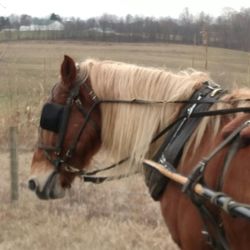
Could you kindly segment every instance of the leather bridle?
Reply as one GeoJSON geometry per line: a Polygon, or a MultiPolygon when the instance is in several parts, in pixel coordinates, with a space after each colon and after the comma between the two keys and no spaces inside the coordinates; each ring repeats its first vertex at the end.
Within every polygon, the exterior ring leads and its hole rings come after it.
{"type": "MultiPolygon", "coordinates": [[[[91,87],[87,84],[85,80],[79,79],[74,83],[74,87],[71,89],[66,101],[65,108],[64,106],[60,127],[58,133],[56,144],[55,146],[50,146],[46,145],[41,142],[38,143],[38,148],[42,149],[47,159],[54,167],[57,173],[63,167],[65,171],[79,175],[84,172],[69,164],[69,160],[71,159],[74,152],[82,134],[86,128],[88,124],[91,124],[95,131],[99,134],[101,130],[100,126],[90,117],[92,113],[100,103],[97,97],[91,87]],[[70,114],[73,106],[75,104],[79,111],[84,117],[84,121],[78,130],[73,139],[70,145],[63,155],[62,153],[64,141],[69,121],[70,114]],[[90,109],[86,111],[84,107],[80,98],[80,90],[82,86],[86,89],[88,96],[91,98],[92,102],[90,109]],[[51,157],[54,153],[55,158],[51,157]]],[[[51,94],[53,96],[53,87],[51,94]]]]}
{"type": "MultiPolygon", "coordinates": [[[[111,169],[121,164],[131,158],[129,156],[110,166],[91,172],[86,172],[85,170],[79,169],[69,164],[69,161],[72,157],[82,134],[89,123],[90,123],[97,133],[101,133],[101,129],[99,126],[91,117],[91,115],[96,108],[102,103],[121,104],[151,105],[161,105],[171,103],[187,104],[194,103],[211,103],[208,101],[193,100],[161,101],[150,101],[138,99],[123,100],[103,99],[104,100],[99,99],[91,87],[86,81],[86,79],[78,79],[74,84],[74,88],[72,88],[67,98],[59,131],[57,139],[56,146],[52,146],[46,145],[40,142],[38,144],[38,148],[42,150],[47,160],[49,160],[54,167],[56,172],[59,172],[62,167],[64,171],[80,176],[85,181],[96,183],[100,183],[108,179],[114,179],[114,177],[95,177],[97,173],[111,169]],[[82,114],[85,120],[78,130],[65,154],[63,156],[62,153],[63,145],[71,111],[74,104],[82,114]],[[92,106],[86,111],[80,99],[80,91],[81,87],[85,88],[89,97],[92,99],[92,106]],[[53,153],[56,157],[55,158],[51,157],[53,153]]],[[[210,111],[188,113],[188,118],[195,118],[208,116],[223,115],[242,112],[250,112],[250,107],[242,107],[240,108],[225,109],[210,111]]],[[[158,133],[151,141],[152,144],[164,135],[180,120],[185,117],[180,117],[158,133]]],[[[218,99],[218,101],[212,101],[213,104],[219,102],[225,102],[218,99]]],[[[218,92],[218,88],[217,84],[214,91],[218,92]]],[[[203,84],[209,84],[207,81],[203,84]]],[[[121,179],[121,176],[117,177],[121,179]]],[[[53,95],[53,88],[52,93],[53,95]]]]}
{"type": "MultiPolygon", "coordinates": [[[[95,177],[94,175],[102,171],[114,168],[129,159],[129,156],[121,160],[117,163],[102,169],[87,173],[83,170],[77,168],[69,164],[69,161],[72,157],[82,134],[89,123],[96,131],[96,133],[100,133],[101,129],[97,123],[91,118],[91,115],[96,108],[102,103],[116,103],[127,104],[150,105],[172,103],[191,103],[195,104],[200,103],[204,103],[204,101],[194,100],[172,101],[173,102],[165,101],[150,101],[134,99],[130,100],[100,100],[88,83],[84,80],[81,79],[76,81],[67,98],[58,135],[57,139],[56,146],[52,146],[44,145],[41,141],[38,145],[38,148],[42,149],[47,159],[54,166],[55,172],[59,172],[62,167],[64,171],[80,176],[86,181],[97,183],[100,183],[108,179],[112,180],[115,177],[95,177]],[[63,155],[63,145],[71,111],[74,104],[82,114],[84,118],[84,121],[75,135],[70,145],[63,155]],[[80,99],[80,91],[81,87],[85,88],[89,97],[91,98],[92,103],[89,109],[86,111],[80,99]],[[55,158],[51,157],[53,152],[56,157],[55,158]]],[[[192,196],[192,188],[194,184],[201,180],[204,176],[205,168],[209,160],[237,136],[244,127],[249,125],[249,121],[232,134],[229,138],[224,141],[213,151],[209,155],[204,165],[204,159],[191,173],[188,177],[190,181],[183,187],[183,191],[192,196]]],[[[209,116],[222,115],[243,112],[250,113],[250,107],[239,107],[241,108],[225,109],[219,110],[189,113],[187,118],[193,118],[209,116]]],[[[155,136],[151,141],[152,144],[167,132],[179,121],[186,116],[177,119],[172,123],[157,134],[155,136]]],[[[219,246],[223,249],[227,249],[227,244],[221,235],[220,229],[218,229],[219,239],[222,243],[215,243],[219,246]]],[[[233,150],[228,160],[229,162],[239,147],[237,143],[236,146],[233,150]]],[[[226,163],[223,172],[226,172],[228,167],[228,163],[226,163]]],[[[211,102],[213,103],[224,102],[220,100],[211,102]]],[[[119,178],[125,177],[121,175],[117,177],[119,178]]],[[[239,100],[242,101],[250,101],[248,100],[239,100]]],[[[207,212],[206,215],[208,214],[210,219],[211,217],[207,212]]]]}

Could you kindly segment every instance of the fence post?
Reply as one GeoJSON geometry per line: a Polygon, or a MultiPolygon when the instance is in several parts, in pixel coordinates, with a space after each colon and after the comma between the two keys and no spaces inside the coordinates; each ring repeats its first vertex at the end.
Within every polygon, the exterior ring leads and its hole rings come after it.
{"type": "Polygon", "coordinates": [[[208,40],[209,42],[208,32],[205,28],[202,32],[201,30],[202,39],[204,48],[205,48],[205,64],[204,66],[205,70],[208,70],[208,40]]]}
{"type": "Polygon", "coordinates": [[[195,66],[194,63],[195,65],[195,55],[197,43],[197,36],[198,35],[194,34],[193,41],[193,46],[192,61],[192,68],[196,67],[195,66]]]}
{"type": "Polygon", "coordinates": [[[9,130],[9,138],[10,156],[10,168],[11,186],[11,202],[19,200],[18,199],[18,166],[17,147],[17,128],[15,127],[10,127],[9,130]]]}

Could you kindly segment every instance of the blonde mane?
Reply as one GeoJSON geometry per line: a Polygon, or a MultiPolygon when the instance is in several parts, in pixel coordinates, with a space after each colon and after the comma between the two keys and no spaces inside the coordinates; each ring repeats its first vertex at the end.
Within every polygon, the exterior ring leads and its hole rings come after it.
{"type": "MultiPolygon", "coordinates": [[[[194,91],[200,88],[203,82],[210,80],[208,75],[204,73],[192,70],[175,73],[155,68],[148,68],[135,65],[111,61],[101,61],[89,59],[80,64],[80,72],[85,77],[89,77],[93,88],[99,99],[111,99],[116,100],[131,99],[140,99],[154,101],[162,100],[167,101],[186,100],[190,98],[194,91]]],[[[147,105],[125,104],[101,104],[102,114],[102,146],[112,159],[116,161],[128,156],[132,156],[131,161],[133,166],[137,165],[149,154],[154,152],[160,144],[160,142],[152,146],[149,144],[156,133],[175,120],[183,104],[164,104],[147,105]]],[[[207,126],[211,122],[211,118],[204,118],[190,141],[195,141],[196,146],[199,144],[207,126]]],[[[217,118],[213,120],[214,132],[218,131],[221,119],[217,118]]],[[[215,104],[213,109],[221,108],[224,104],[215,104]]],[[[233,98],[231,96],[224,98],[233,98]]]]}

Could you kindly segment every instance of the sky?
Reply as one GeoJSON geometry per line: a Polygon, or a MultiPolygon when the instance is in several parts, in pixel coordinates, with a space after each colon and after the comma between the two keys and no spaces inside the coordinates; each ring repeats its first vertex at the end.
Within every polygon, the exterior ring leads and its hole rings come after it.
{"type": "Polygon", "coordinates": [[[35,0],[0,0],[0,16],[8,16],[11,14],[18,14],[16,15],[27,14],[36,17],[43,17],[48,16],[52,13],[55,13],[63,17],[78,17],[82,19],[86,19],[92,17],[98,17],[105,13],[116,15],[120,17],[124,17],[128,14],[135,15],[156,17],[156,18],[169,16],[177,19],[186,6],[191,14],[196,15],[203,11],[211,16],[216,17],[222,14],[225,8],[231,8],[238,11],[242,8],[250,8],[250,0],[59,0],[43,0],[39,1],[35,0]]]}

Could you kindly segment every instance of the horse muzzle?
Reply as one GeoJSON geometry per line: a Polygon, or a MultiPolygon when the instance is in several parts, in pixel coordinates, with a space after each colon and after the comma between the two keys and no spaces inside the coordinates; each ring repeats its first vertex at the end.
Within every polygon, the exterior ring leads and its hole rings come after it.
{"type": "Polygon", "coordinates": [[[61,186],[59,174],[55,171],[54,171],[43,181],[42,179],[35,176],[31,177],[28,181],[28,186],[31,191],[35,192],[38,198],[45,200],[51,199],[55,199],[62,198],[65,196],[65,189],[61,186]]]}

